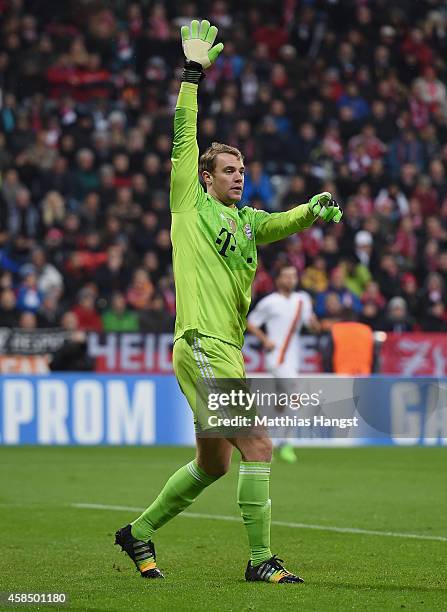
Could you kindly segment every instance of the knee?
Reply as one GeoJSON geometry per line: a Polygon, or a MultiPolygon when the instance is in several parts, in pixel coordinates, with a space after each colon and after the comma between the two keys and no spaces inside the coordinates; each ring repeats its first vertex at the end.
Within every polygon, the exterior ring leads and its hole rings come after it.
{"type": "Polygon", "coordinates": [[[273,449],[273,445],[271,439],[267,437],[263,438],[246,439],[251,442],[244,448],[240,449],[244,461],[259,462],[271,462],[273,449]]]}
{"type": "Polygon", "coordinates": [[[197,461],[198,465],[207,475],[217,479],[225,475],[229,470],[230,466],[229,462],[222,461],[204,462],[199,459],[197,461]]]}

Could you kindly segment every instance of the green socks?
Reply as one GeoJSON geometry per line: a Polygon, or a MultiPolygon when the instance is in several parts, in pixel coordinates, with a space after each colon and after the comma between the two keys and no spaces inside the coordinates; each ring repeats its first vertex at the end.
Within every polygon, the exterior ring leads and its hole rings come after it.
{"type": "Polygon", "coordinates": [[[252,565],[256,566],[272,557],[270,544],[271,501],[269,497],[270,463],[264,462],[247,462],[241,461],[239,473],[238,492],[238,502],[247,532],[251,554],[252,565]]]}
{"type": "MultiPolygon", "coordinates": [[[[264,462],[247,462],[241,461],[239,471],[238,494],[238,502],[247,532],[251,555],[251,561],[254,566],[258,565],[271,557],[270,542],[271,501],[269,497],[270,463],[264,462]]],[[[194,459],[171,476],[156,499],[132,524],[131,534],[137,539],[144,541],[150,540],[154,532],[193,503],[200,493],[208,486],[218,479],[218,476],[210,476],[199,467],[194,459]]]]}
{"type": "Polygon", "coordinates": [[[136,539],[144,541],[150,540],[154,532],[193,503],[200,493],[208,486],[220,477],[207,475],[197,464],[194,459],[171,476],[156,499],[132,524],[131,533],[136,539]]]}

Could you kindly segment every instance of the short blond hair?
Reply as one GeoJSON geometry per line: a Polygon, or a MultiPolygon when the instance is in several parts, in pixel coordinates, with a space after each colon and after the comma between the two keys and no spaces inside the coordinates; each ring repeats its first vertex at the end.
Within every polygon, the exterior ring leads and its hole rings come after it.
{"type": "Polygon", "coordinates": [[[243,162],[243,156],[240,150],[235,147],[221,143],[217,142],[213,142],[209,148],[201,155],[199,162],[199,171],[201,175],[204,170],[211,173],[215,170],[216,165],[216,161],[217,155],[223,153],[227,153],[233,155],[243,162]]]}

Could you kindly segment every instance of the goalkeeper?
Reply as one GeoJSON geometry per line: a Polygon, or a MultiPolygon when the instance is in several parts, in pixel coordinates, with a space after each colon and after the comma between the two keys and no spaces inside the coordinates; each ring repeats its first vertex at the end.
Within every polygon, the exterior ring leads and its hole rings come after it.
{"type": "MultiPolygon", "coordinates": [[[[196,407],[196,386],[198,380],[211,381],[215,378],[245,379],[245,372],[241,349],[257,262],[256,245],[277,241],[311,226],[317,218],[338,222],[343,214],[328,192],[313,196],[308,203],[297,206],[289,211],[270,214],[250,207],[236,208],[242,196],[244,180],[243,156],[238,149],[215,142],[200,158],[200,173],[207,190],[202,188],[198,178],[197,101],[198,88],[206,70],[212,65],[224,47],[222,43],[213,45],[218,30],[207,21],[193,21],[180,29],[186,61],[175,113],[170,202],[172,217],[172,238],[177,312],[173,354],[173,367],[180,386],[195,414],[196,430],[200,429],[196,407]]],[[[210,438],[197,436],[197,457],[171,476],[154,502],[132,523],[117,531],[116,541],[134,562],[142,577],[149,578],[163,577],[157,566],[152,539],[154,532],[193,503],[200,493],[229,470],[233,449],[237,448],[241,456],[238,486],[238,502],[248,537],[250,557],[245,574],[246,580],[276,583],[297,583],[303,580],[286,569],[270,549],[271,502],[269,496],[270,465],[272,454],[272,441],[263,433],[256,437],[210,438]]]]}

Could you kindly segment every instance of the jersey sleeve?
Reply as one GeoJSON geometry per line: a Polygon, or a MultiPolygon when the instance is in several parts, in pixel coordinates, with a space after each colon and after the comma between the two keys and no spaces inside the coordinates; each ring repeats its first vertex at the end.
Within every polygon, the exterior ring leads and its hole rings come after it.
{"type": "Polygon", "coordinates": [[[265,244],[281,240],[294,233],[301,231],[310,227],[318,217],[311,212],[307,204],[302,204],[288,211],[275,213],[270,213],[263,211],[252,209],[253,213],[252,222],[255,235],[256,244],[265,244]]]}
{"type": "Polygon", "coordinates": [[[260,327],[265,324],[268,318],[268,306],[269,302],[267,298],[263,298],[258,302],[256,306],[251,312],[248,316],[248,322],[256,327],[260,327]]]}
{"type": "Polygon", "coordinates": [[[172,163],[170,186],[170,204],[171,212],[183,212],[196,207],[198,192],[200,186],[198,175],[198,161],[199,151],[197,141],[197,116],[198,112],[197,99],[197,93],[198,85],[182,82],[177,102],[174,119],[174,134],[172,155],[171,159],[172,163]]]}

